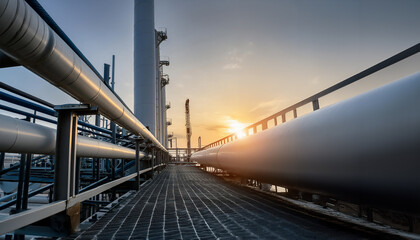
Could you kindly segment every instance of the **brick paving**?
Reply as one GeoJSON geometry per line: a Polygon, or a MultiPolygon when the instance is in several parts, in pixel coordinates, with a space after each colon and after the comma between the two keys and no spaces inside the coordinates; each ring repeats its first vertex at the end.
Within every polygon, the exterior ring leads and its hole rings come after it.
{"type": "Polygon", "coordinates": [[[79,234],[75,239],[369,239],[375,237],[301,214],[281,206],[279,200],[274,197],[228,183],[220,178],[190,166],[178,166],[170,165],[150,183],[142,187],[140,191],[122,202],[119,207],[112,210],[85,231],[79,234]]]}

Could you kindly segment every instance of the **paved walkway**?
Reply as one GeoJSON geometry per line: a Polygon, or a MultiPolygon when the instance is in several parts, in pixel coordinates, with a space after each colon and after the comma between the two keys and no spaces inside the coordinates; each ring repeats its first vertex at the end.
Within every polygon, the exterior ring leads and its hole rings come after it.
{"type": "Polygon", "coordinates": [[[176,166],[170,165],[150,183],[143,187],[140,191],[112,210],[75,239],[233,239],[369,239],[374,237],[357,232],[298,213],[281,206],[279,200],[274,197],[242,187],[229,184],[220,178],[190,166],[176,166]]]}

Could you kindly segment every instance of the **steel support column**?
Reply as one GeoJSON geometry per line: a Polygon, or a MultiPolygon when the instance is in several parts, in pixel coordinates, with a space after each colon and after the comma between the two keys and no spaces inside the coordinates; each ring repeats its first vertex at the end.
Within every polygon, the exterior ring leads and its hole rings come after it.
{"type": "Polygon", "coordinates": [[[63,200],[67,200],[74,195],[74,190],[72,182],[75,180],[74,170],[75,168],[75,158],[77,135],[77,122],[78,118],[76,114],[71,110],[60,110],[58,116],[57,137],[56,150],[56,154],[54,196],[54,201],[63,200]]]}
{"type": "MultiPolygon", "coordinates": [[[[0,155],[0,172],[3,170],[4,166],[5,153],[3,152],[1,152],[0,155]]],[[[0,176],[1,178],[1,173],[0,176]]]]}
{"type": "MultiPolygon", "coordinates": [[[[56,156],[53,197],[54,201],[65,200],[67,201],[77,194],[79,182],[79,173],[80,167],[77,166],[80,159],[76,157],[78,115],[96,114],[98,111],[98,107],[91,107],[88,105],[68,105],[54,106],[54,108],[58,113],[57,133],[56,142],[56,156]]],[[[57,231],[64,232],[68,234],[73,233],[77,228],[80,223],[80,203],[70,207],[66,207],[66,211],[57,214],[51,217],[51,227],[57,231]]]]}
{"type": "MultiPolygon", "coordinates": [[[[146,147],[145,153],[146,157],[140,160],[140,170],[146,169],[150,167],[154,156],[153,149],[151,148],[152,146],[151,144],[147,144],[146,147]],[[153,158],[151,159],[150,160],[150,155],[153,158]]],[[[149,179],[151,177],[149,172],[145,173],[143,175],[145,179],[149,179]]]]}
{"type": "Polygon", "coordinates": [[[156,152],[154,148],[152,148],[152,153],[151,166],[152,168],[151,173],[151,177],[153,180],[154,172],[154,168],[153,170],[156,154],[156,152]]]}
{"type": "Polygon", "coordinates": [[[20,164],[19,171],[19,177],[17,191],[16,207],[15,212],[17,213],[21,211],[22,209],[22,199],[23,187],[25,171],[26,159],[26,154],[21,154],[20,164]]]}
{"type": "Polygon", "coordinates": [[[76,171],[75,182],[75,194],[78,194],[79,193],[80,185],[80,171],[81,163],[81,159],[82,158],[78,157],[76,159],[76,169],[75,173],[76,171]]]}
{"type": "Polygon", "coordinates": [[[68,200],[70,197],[75,195],[76,165],[76,154],[77,132],[77,127],[78,115],[87,114],[92,114],[97,113],[97,107],[91,107],[88,105],[62,105],[54,107],[54,108],[58,113],[56,153],[54,195],[54,200],[68,200]]]}
{"type": "Polygon", "coordinates": [[[32,161],[32,154],[26,154],[26,158],[25,175],[23,189],[22,209],[23,210],[27,210],[28,208],[28,197],[30,180],[30,176],[32,161]]]}
{"type": "Polygon", "coordinates": [[[319,100],[317,99],[316,99],[312,101],[313,109],[315,111],[319,109],[320,108],[319,104],[319,100]]]}
{"type": "Polygon", "coordinates": [[[139,156],[140,149],[139,145],[141,140],[140,139],[136,139],[135,141],[136,155],[135,163],[136,173],[136,189],[138,192],[140,185],[140,173],[139,175],[140,167],[140,154],[139,156]]]}

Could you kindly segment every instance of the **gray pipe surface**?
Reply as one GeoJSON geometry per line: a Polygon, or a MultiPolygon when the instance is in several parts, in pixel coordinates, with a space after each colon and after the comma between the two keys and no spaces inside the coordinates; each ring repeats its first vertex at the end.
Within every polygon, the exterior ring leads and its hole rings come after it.
{"type": "Polygon", "coordinates": [[[15,61],[24,66],[81,102],[99,107],[99,111],[105,116],[135,134],[140,135],[151,141],[158,147],[165,151],[167,150],[140,121],[133,115],[101,80],[93,71],[45,22],[24,0],[2,0],[0,3],[0,49],[15,61]]]}
{"type": "Polygon", "coordinates": [[[419,179],[420,165],[420,73],[413,75],[387,85],[306,115],[248,137],[192,154],[192,160],[201,164],[226,170],[237,174],[269,183],[367,204],[420,214],[420,183],[419,179]]]}
{"type": "MultiPolygon", "coordinates": [[[[56,141],[56,130],[43,126],[2,115],[0,115],[0,152],[23,153],[43,154],[54,155],[55,153],[56,141]]],[[[128,159],[135,159],[135,150],[110,143],[101,141],[87,137],[78,135],[77,140],[76,155],[79,157],[115,158],[128,159]]],[[[140,153],[140,157],[144,157],[144,153],[140,153]]]]}

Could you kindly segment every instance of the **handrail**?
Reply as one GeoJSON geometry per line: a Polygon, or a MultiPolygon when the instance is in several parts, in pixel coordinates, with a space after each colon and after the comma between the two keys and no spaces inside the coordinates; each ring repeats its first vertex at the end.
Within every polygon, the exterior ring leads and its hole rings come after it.
{"type": "Polygon", "coordinates": [[[0,88],[2,88],[8,91],[21,96],[29,99],[44,105],[49,107],[52,108],[54,107],[54,104],[48,102],[44,100],[27,93],[15,88],[0,81],[0,88]]]}
{"type": "MultiPolygon", "coordinates": [[[[88,199],[101,193],[116,186],[129,180],[135,177],[139,174],[143,174],[153,170],[164,165],[165,164],[161,164],[145,169],[139,171],[112,181],[101,185],[94,188],[78,194],[67,201],[63,200],[54,202],[38,207],[9,216],[0,220],[0,235],[7,233],[45,218],[53,215],[64,210],[73,206],[78,203],[88,199]]],[[[31,192],[32,193],[35,191],[41,191],[38,189],[31,192]]],[[[50,185],[44,186],[46,187],[50,185]]]]}
{"type": "MultiPolygon", "coordinates": [[[[49,123],[56,124],[57,124],[57,121],[34,114],[26,112],[16,109],[0,104],[0,109],[3,110],[11,112],[28,117],[44,121],[49,123]]],[[[98,132],[91,131],[87,129],[80,127],[78,127],[79,132],[80,131],[89,133],[98,136],[106,138],[111,138],[113,137],[109,135],[105,135],[98,132]]]]}
{"type": "MultiPolygon", "coordinates": [[[[54,185],[54,183],[52,183],[45,186],[32,191],[28,193],[28,198],[32,197],[47,190],[48,189],[52,188],[54,185]]],[[[0,210],[2,210],[9,207],[14,205],[15,204],[16,204],[17,199],[14,199],[0,205],[0,210]]]]}
{"type": "MultiPolygon", "coordinates": [[[[11,171],[19,168],[20,166],[20,162],[19,162],[8,168],[4,169],[0,171],[0,176],[7,173],[11,171]]],[[[39,162],[40,160],[44,160],[42,159],[46,157],[49,155],[43,155],[36,157],[32,159],[32,164],[39,162]]]]}
{"type": "MultiPolygon", "coordinates": [[[[0,91],[0,100],[3,100],[20,106],[44,113],[48,115],[56,117],[56,111],[52,109],[45,107],[35,103],[30,102],[12,95],[6,93],[2,91],[0,91]]],[[[78,124],[104,133],[106,133],[111,135],[112,131],[84,122],[80,120],[79,119],[78,124]]],[[[44,119],[46,118],[43,119],[46,121],[50,122],[52,122],[44,119]]]]}
{"type": "MultiPolygon", "coordinates": [[[[413,46],[404,50],[354,75],[342,81],[311,96],[280,111],[254,123],[248,126],[243,129],[248,136],[249,129],[254,129],[254,134],[256,131],[256,126],[262,125],[263,130],[267,129],[267,125],[268,121],[274,119],[274,124],[277,125],[277,117],[282,116],[282,122],[285,122],[285,114],[291,111],[293,111],[295,119],[297,116],[297,108],[312,102],[314,110],[316,110],[319,108],[319,104],[318,99],[337,90],[379,71],[394,64],[411,56],[420,52],[420,43],[418,43],[413,46]]],[[[219,145],[235,140],[235,136],[237,139],[236,133],[234,133],[229,135],[211,143],[203,147],[203,149],[219,145]]]]}
{"type": "Polygon", "coordinates": [[[84,192],[92,189],[96,187],[104,182],[106,182],[109,178],[110,177],[105,177],[101,179],[79,190],[79,193],[83,193],[84,192]]]}

